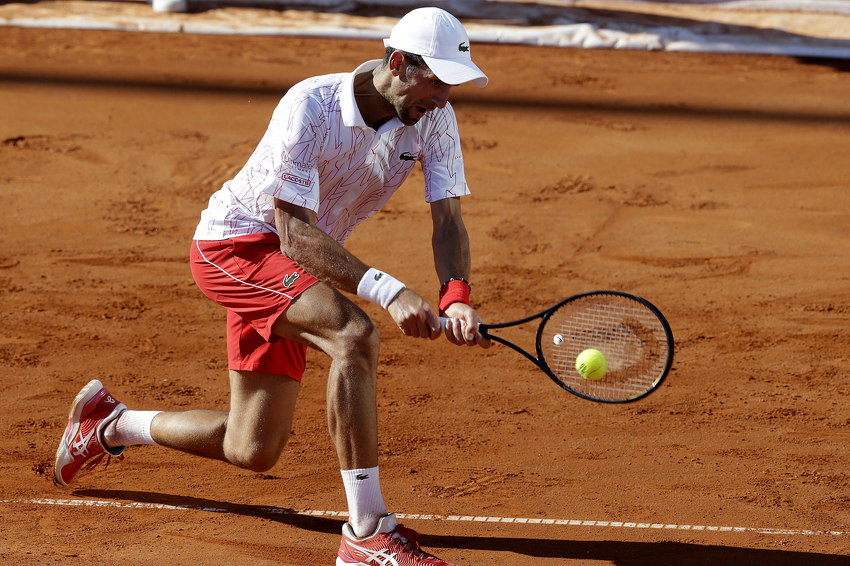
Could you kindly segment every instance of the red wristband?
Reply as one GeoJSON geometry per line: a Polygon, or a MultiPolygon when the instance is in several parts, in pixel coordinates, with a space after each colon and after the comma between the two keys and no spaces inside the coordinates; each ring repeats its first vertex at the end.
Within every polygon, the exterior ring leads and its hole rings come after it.
{"type": "Polygon", "coordinates": [[[444,284],[440,291],[440,301],[439,305],[440,315],[444,314],[446,309],[453,303],[460,302],[469,306],[470,286],[464,279],[451,279],[444,284]]]}

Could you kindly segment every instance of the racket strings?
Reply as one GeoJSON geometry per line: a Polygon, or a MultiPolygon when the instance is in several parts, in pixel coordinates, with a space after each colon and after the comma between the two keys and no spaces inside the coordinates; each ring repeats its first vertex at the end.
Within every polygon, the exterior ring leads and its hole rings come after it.
{"type": "Polygon", "coordinates": [[[566,303],[550,315],[540,332],[541,354],[547,365],[565,387],[590,398],[609,401],[621,401],[635,398],[654,388],[663,377],[669,356],[668,337],[664,326],[652,310],[639,301],[616,294],[590,294],[566,303]],[[605,376],[598,380],[584,380],[575,368],[576,357],[583,351],[591,348],[601,351],[606,359],[608,368],[605,376]]]}

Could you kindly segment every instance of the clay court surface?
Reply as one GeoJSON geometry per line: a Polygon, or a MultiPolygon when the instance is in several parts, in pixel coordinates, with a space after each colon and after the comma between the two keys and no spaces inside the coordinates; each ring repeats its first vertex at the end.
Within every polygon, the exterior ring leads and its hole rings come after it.
{"type": "MultiPolygon", "coordinates": [[[[770,57],[475,45],[475,60],[492,78],[488,88],[460,87],[453,92],[472,195],[462,202],[473,248],[473,303],[490,323],[519,319],[574,293],[599,289],[627,291],[649,299],[666,314],[676,338],[675,368],[659,391],[637,403],[606,406],[564,392],[523,358],[502,345],[486,351],[403,337],[378,306],[363,304],[382,332],[379,394],[381,477],[388,506],[423,535],[425,548],[459,565],[660,566],[664,565],[829,566],[850,563],[850,308],[847,301],[850,222],[850,76],[846,62],[770,57]]],[[[325,420],[326,357],[311,352],[290,443],[277,467],[263,475],[155,447],[128,448],[125,461],[82,474],[70,489],[51,485],[53,457],[73,395],[91,378],[101,379],[131,409],[228,409],[223,310],[201,295],[190,277],[187,258],[191,234],[209,195],[240,168],[261,137],[276,103],[289,86],[312,74],[347,71],[383,52],[378,41],[48,30],[5,28],[0,31],[0,181],[3,209],[0,235],[0,560],[5,565],[331,565],[338,547],[345,499],[325,420]]],[[[385,269],[436,303],[438,285],[430,254],[430,218],[418,172],[378,215],[355,231],[348,248],[368,263],[385,269]]],[[[521,330],[510,335],[530,347],[521,330]]]]}

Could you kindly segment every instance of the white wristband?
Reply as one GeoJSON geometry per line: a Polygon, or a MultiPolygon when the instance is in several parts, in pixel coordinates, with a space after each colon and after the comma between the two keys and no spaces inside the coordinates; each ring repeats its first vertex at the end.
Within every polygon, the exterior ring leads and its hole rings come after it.
{"type": "Polygon", "coordinates": [[[362,278],[358,285],[357,294],[359,297],[375,303],[386,309],[392,301],[405,287],[405,285],[390,275],[377,270],[373,268],[369,268],[362,278]]]}

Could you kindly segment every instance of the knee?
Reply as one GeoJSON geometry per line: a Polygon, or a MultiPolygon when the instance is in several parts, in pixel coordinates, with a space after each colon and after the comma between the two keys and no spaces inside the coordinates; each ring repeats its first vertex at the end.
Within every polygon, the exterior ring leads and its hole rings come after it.
{"type": "Polygon", "coordinates": [[[379,349],[380,337],[378,329],[366,315],[349,319],[336,336],[336,344],[337,352],[333,357],[340,361],[361,366],[370,366],[376,363],[379,349]]]}
{"type": "Polygon", "coordinates": [[[240,442],[229,441],[226,437],[224,447],[225,455],[228,461],[238,467],[257,472],[266,472],[276,465],[285,446],[288,438],[281,439],[278,443],[258,441],[240,442]]]}

